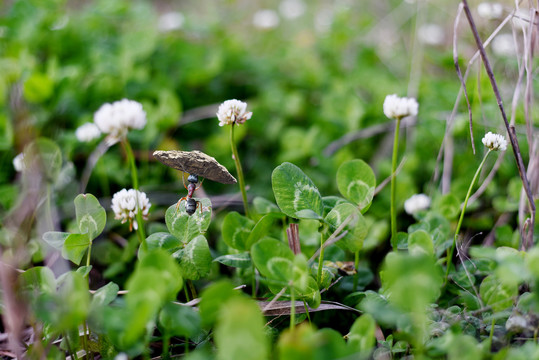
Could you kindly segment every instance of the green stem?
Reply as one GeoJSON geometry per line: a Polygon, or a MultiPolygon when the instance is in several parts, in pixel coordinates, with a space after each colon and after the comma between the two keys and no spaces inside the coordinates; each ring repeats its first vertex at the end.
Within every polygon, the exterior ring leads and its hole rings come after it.
{"type": "Polygon", "coordinates": [[[463,220],[464,215],[466,210],[467,204],[474,186],[478,178],[482,168],[488,156],[492,150],[489,149],[485,155],[477,170],[476,171],[469,188],[465,199],[457,225],[454,237],[452,246],[447,256],[446,267],[445,282],[447,283],[449,273],[450,265],[456,245],[458,237],[463,220]]]}
{"type": "Polygon", "coordinates": [[[396,118],[396,124],[394,138],[393,151],[392,160],[391,183],[391,200],[390,204],[391,224],[391,241],[394,251],[397,251],[397,234],[396,211],[396,173],[398,150],[399,136],[400,128],[400,124],[401,118],[396,118]]]}
{"type": "Polygon", "coordinates": [[[321,284],[322,272],[323,265],[324,249],[324,244],[323,235],[321,235],[320,240],[321,238],[321,243],[319,259],[317,275],[317,282],[319,286],[321,284]]]}
{"type": "Polygon", "coordinates": [[[188,285],[192,295],[193,299],[196,299],[198,297],[197,294],[196,290],[191,280],[187,280],[188,285]]]}
{"type": "Polygon", "coordinates": [[[170,343],[170,337],[167,333],[163,334],[163,344],[162,355],[162,359],[169,359],[170,357],[169,351],[170,343]]]}
{"type": "Polygon", "coordinates": [[[239,156],[234,139],[234,123],[230,127],[230,138],[231,148],[235,163],[238,177],[239,185],[242,196],[244,206],[245,216],[249,218],[249,209],[247,196],[245,188],[245,184],[243,172],[239,156]]]}
{"type": "Polygon", "coordinates": [[[492,343],[494,330],[495,324],[495,318],[493,318],[491,324],[491,328],[490,332],[489,337],[490,346],[492,347],[492,343]]]}
{"type": "Polygon", "coordinates": [[[127,137],[125,137],[121,142],[124,149],[130,166],[133,186],[133,189],[137,190],[137,197],[136,201],[138,210],[136,214],[137,228],[137,233],[143,250],[147,250],[145,238],[146,240],[143,224],[142,214],[142,210],[138,206],[139,203],[138,198],[138,190],[139,190],[137,169],[133,152],[127,137]]]}
{"type": "Polygon", "coordinates": [[[303,300],[303,302],[306,313],[307,318],[309,322],[310,325],[311,323],[310,315],[309,313],[308,306],[305,300],[303,300]]]}
{"type": "Polygon", "coordinates": [[[291,310],[290,325],[290,329],[293,330],[295,325],[295,293],[293,284],[292,283],[290,287],[291,295],[291,310]]]}
{"type": "Polygon", "coordinates": [[[187,288],[186,284],[184,284],[184,293],[186,298],[186,302],[189,302],[190,300],[189,294],[187,288]]]}
{"type": "Polygon", "coordinates": [[[355,252],[355,258],[354,267],[356,271],[356,274],[354,275],[353,290],[353,291],[357,291],[358,281],[358,275],[357,271],[359,263],[359,250],[355,252]]]}
{"type": "Polygon", "coordinates": [[[253,261],[252,264],[252,297],[253,299],[256,298],[256,269],[253,261]]]}

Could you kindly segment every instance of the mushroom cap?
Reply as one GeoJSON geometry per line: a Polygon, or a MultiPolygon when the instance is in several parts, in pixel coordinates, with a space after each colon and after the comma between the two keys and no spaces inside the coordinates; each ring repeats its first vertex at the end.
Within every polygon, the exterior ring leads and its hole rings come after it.
{"type": "Polygon", "coordinates": [[[176,150],[164,151],[158,150],[153,153],[153,156],[158,160],[164,164],[175,169],[191,174],[197,175],[210,180],[226,184],[233,184],[237,182],[236,180],[223,165],[219,164],[216,159],[200,151],[180,151],[176,150]]]}

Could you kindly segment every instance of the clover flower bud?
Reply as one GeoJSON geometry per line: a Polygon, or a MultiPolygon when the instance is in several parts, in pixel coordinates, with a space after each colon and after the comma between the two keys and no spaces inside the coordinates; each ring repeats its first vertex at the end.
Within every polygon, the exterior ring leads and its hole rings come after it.
{"type": "Polygon", "coordinates": [[[25,162],[24,161],[24,154],[22,153],[20,153],[12,160],[14,168],[17,172],[21,172],[25,170],[26,166],[25,162]]]}

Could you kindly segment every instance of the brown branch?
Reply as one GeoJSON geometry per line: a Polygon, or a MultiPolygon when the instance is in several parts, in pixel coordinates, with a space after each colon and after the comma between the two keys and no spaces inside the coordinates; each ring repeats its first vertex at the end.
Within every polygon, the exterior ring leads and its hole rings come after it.
{"type": "MultiPolygon", "coordinates": [[[[514,127],[509,125],[499,90],[488,58],[484,48],[468,5],[467,0],[462,0],[463,7],[479,51],[497,101],[502,117],[504,121],[513,150],[519,173],[521,179],[527,195],[530,208],[531,219],[532,225],[535,220],[535,205],[526,174],[526,169],[523,162],[517,138],[516,137],[514,127]]],[[[533,238],[533,226],[530,225],[527,236],[528,244],[533,238]]]]}

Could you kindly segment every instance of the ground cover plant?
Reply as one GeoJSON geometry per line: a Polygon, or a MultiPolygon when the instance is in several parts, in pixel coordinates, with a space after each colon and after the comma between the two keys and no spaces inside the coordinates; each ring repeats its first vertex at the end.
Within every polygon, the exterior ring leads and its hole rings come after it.
{"type": "Polygon", "coordinates": [[[539,253],[534,203],[539,187],[538,143],[535,126],[536,6],[534,2],[319,1],[188,2],[20,0],[0,4],[0,217],[0,357],[7,359],[161,359],[539,359],[539,253]]]}

